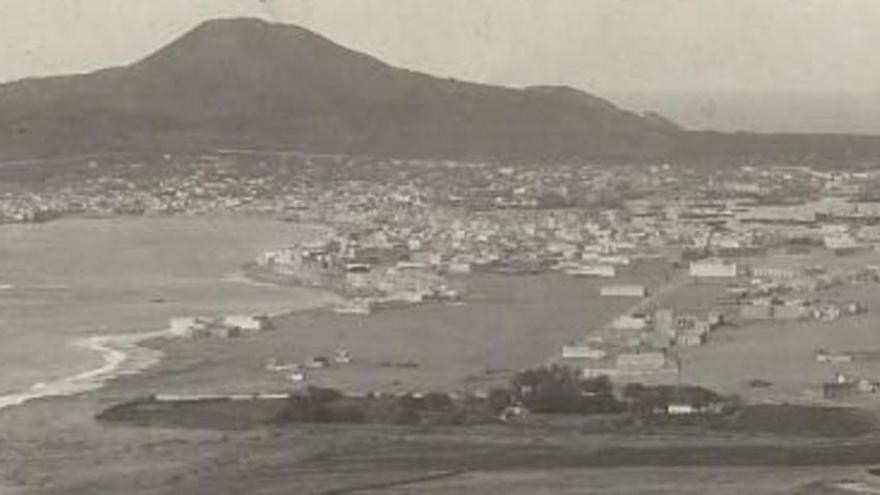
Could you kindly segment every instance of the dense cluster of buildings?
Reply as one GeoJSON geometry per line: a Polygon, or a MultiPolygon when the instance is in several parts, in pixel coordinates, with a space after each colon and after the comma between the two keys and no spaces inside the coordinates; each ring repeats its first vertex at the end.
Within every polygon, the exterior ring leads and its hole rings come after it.
{"type": "MultiPolygon", "coordinates": [[[[263,253],[250,268],[250,276],[329,288],[346,297],[335,309],[339,313],[365,315],[382,308],[429,301],[460,301],[466,288],[459,275],[487,271],[520,276],[554,270],[572,277],[594,277],[604,279],[598,297],[644,300],[652,295],[644,284],[616,280],[642,259],[662,258],[674,263],[693,284],[708,281],[726,286],[714,308],[696,314],[673,307],[641,307],[620,316],[582,342],[564,345],[561,358],[582,364],[585,374],[632,375],[676,372],[678,349],[703,345],[726,319],[830,321],[866,310],[858,301],[840,301],[822,292],[839,284],[880,280],[880,269],[866,266],[851,273],[829,273],[821,267],[776,266],[762,261],[768,251],[798,255],[818,249],[840,257],[872,249],[880,239],[879,173],[875,170],[832,172],[798,166],[750,165],[713,169],[667,164],[505,164],[320,156],[290,153],[270,155],[221,154],[193,157],[162,156],[129,161],[118,159],[83,162],[47,179],[12,181],[0,191],[0,222],[40,222],[63,216],[244,214],[267,215],[284,221],[322,223],[333,233],[318,242],[284,246],[263,253]]],[[[262,330],[262,323],[244,318],[239,321],[192,319],[174,321],[172,331],[190,338],[233,336],[262,330]]]]}

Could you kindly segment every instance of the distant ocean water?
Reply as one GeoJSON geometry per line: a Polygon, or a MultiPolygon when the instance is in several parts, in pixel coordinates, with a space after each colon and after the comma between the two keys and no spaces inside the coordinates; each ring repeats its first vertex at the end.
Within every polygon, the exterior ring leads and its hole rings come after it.
{"type": "Polygon", "coordinates": [[[36,225],[0,225],[0,338],[4,339],[0,351],[0,407],[50,393],[73,393],[93,387],[121,369],[136,368],[151,363],[156,356],[131,355],[131,343],[138,338],[123,335],[165,329],[168,319],[175,316],[283,311],[317,297],[312,291],[256,285],[229,278],[229,274],[264,250],[317,235],[321,229],[269,220],[228,217],[200,218],[126,218],[91,220],[71,219],[36,225]]]}

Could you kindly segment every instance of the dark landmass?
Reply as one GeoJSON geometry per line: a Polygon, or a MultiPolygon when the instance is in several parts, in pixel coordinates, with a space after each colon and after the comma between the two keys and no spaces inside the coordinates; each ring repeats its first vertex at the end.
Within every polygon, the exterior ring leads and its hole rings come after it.
{"type": "Polygon", "coordinates": [[[596,96],[568,87],[546,86],[518,89],[462,82],[392,67],[372,57],[345,48],[302,28],[251,19],[211,20],[138,63],[88,74],[23,80],[0,86],[0,161],[102,153],[230,149],[291,150],[318,153],[430,158],[511,160],[593,158],[636,160],[698,158],[708,163],[733,157],[833,164],[875,160],[880,150],[880,137],[829,135],[767,135],[688,132],[659,115],[630,113],[596,96]]]}
{"type": "Polygon", "coordinates": [[[497,386],[484,395],[452,394],[441,392],[397,394],[349,394],[335,389],[310,386],[301,391],[289,393],[178,396],[152,395],[121,402],[104,409],[95,416],[101,422],[152,427],[215,429],[248,429],[299,424],[332,424],[452,426],[466,427],[478,425],[505,424],[512,428],[559,430],[569,428],[574,431],[613,434],[667,433],[672,435],[731,433],[750,435],[770,434],[783,437],[836,438],[858,437],[879,431],[877,414],[856,408],[809,405],[770,404],[743,404],[735,397],[725,397],[703,387],[630,384],[617,396],[608,377],[581,379],[575,370],[560,366],[527,369],[516,373],[508,386],[497,386]],[[688,404],[689,411],[675,413],[671,408],[688,404]]]}
{"type": "MultiPolygon", "coordinates": [[[[369,493],[397,487],[419,492],[420,484],[482,474],[498,481],[513,473],[534,473],[553,481],[574,469],[633,468],[756,467],[760,469],[818,466],[813,480],[840,476],[842,467],[851,466],[846,472],[880,463],[877,429],[865,433],[860,411],[836,407],[811,417],[820,421],[835,420],[841,427],[831,436],[814,435],[815,422],[806,414],[798,430],[782,434],[727,431],[697,431],[687,428],[646,429],[610,434],[592,421],[608,424],[605,416],[537,415],[525,424],[456,426],[442,425],[334,424],[265,422],[286,408],[284,401],[269,401],[258,406],[250,418],[260,424],[242,425],[249,403],[228,401],[223,405],[237,410],[229,415],[210,409],[223,403],[189,404],[170,416],[172,422],[93,421],[85,417],[130,395],[142,377],[122,377],[97,394],[35,401],[25,408],[2,411],[9,423],[2,449],[5,460],[26,459],[9,472],[10,479],[28,487],[34,493],[62,494],[169,493],[369,493]],[[26,432],[37,426],[51,432],[37,442],[26,432]],[[187,425],[178,422],[187,415],[192,420],[187,425]]],[[[780,405],[773,413],[778,418],[795,418],[805,411],[780,405]]],[[[502,493],[491,484],[477,486],[467,493],[502,493]]],[[[621,471],[621,476],[639,476],[630,471],[621,471]]]]}
{"type": "Polygon", "coordinates": [[[303,28],[248,19],[208,21],[156,53],[132,65],[89,74],[18,81],[0,87],[0,148],[6,157],[63,154],[124,149],[239,148],[308,150],[313,152],[440,156],[566,156],[609,153],[658,146],[677,130],[672,123],[623,111],[606,101],[576,90],[561,87],[503,88],[443,79],[389,66],[373,57],[351,51],[303,28]]]}

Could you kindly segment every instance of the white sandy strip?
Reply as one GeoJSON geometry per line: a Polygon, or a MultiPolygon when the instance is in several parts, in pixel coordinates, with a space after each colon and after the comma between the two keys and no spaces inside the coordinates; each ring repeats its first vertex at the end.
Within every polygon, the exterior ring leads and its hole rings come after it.
{"type": "Polygon", "coordinates": [[[167,330],[141,333],[90,337],[75,342],[74,345],[86,348],[102,354],[103,364],[98,368],[48,382],[36,384],[26,391],[0,396],[0,409],[19,405],[34,399],[55,396],[70,396],[98,389],[107,381],[119,376],[139,373],[157,364],[163,355],[160,351],[139,346],[139,342],[168,335],[167,330]]]}

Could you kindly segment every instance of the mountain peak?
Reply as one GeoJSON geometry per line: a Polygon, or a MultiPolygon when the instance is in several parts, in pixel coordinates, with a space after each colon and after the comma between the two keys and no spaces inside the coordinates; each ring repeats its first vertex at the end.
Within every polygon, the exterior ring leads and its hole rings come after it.
{"type": "Polygon", "coordinates": [[[602,99],[572,88],[544,86],[521,90],[454,81],[389,66],[375,58],[347,48],[299,26],[273,23],[255,18],[226,18],[206,21],[147,58],[108,73],[27,83],[27,90],[14,93],[0,85],[0,150],[39,150],[48,143],[59,153],[121,148],[232,147],[279,148],[338,153],[451,157],[555,156],[564,157],[639,151],[632,143],[663,140],[667,131],[602,99]],[[25,99],[18,94],[36,95],[25,99]]]}
{"type": "Polygon", "coordinates": [[[326,38],[299,25],[272,22],[256,17],[229,17],[227,18],[218,18],[206,20],[183,35],[180,40],[191,38],[214,38],[221,39],[236,38],[241,39],[254,36],[261,36],[278,35],[285,32],[288,36],[298,35],[303,38],[321,39],[329,42],[326,38]]]}
{"type": "Polygon", "coordinates": [[[264,28],[273,25],[282,25],[289,28],[295,28],[298,26],[291,24],[277,24],[258,17],[223,17],[210,19],[206,20],[191,30],[191,32],[203,29],[248,28],[264,28]]]}
{"type": "Polygon", "coordinates": [[[258,57],[278,56],[282,51],[318,45],[341,48],[322,36],[295,25],[271,23],[262,19],[247,17],[239,18],[224,18],[205,21],[144,60],[140,64],[148,64],[156,60],[169,57],[191,59],[200,57],[217,58],[231,58],[237,56],[258,57]]]}

